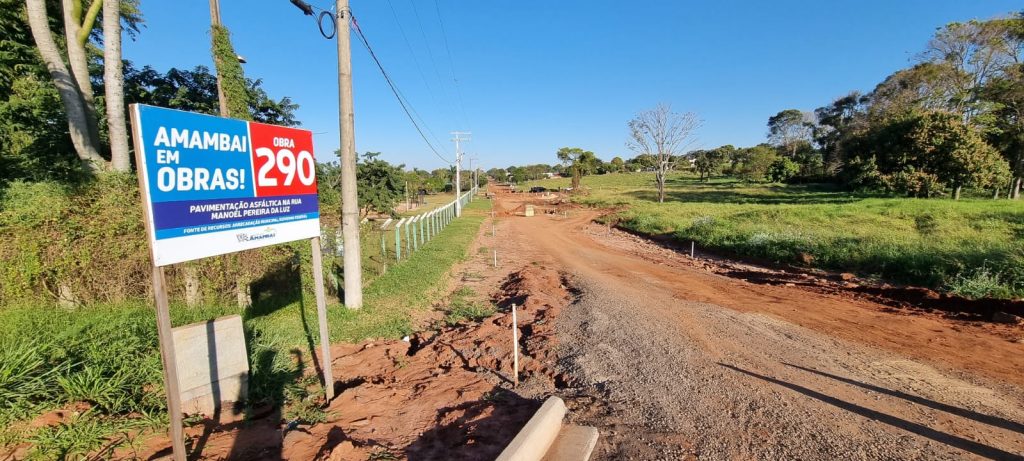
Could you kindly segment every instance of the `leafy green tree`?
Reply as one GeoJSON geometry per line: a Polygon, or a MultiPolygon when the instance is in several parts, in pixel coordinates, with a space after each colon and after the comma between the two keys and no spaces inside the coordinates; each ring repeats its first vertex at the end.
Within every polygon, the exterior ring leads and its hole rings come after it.
{"type": "Polygon", "coordinates": [[[505,169],[501,168],[492,168],[486,171],[486,176],[491,177],[498,181],[505,181],[508,175],[508,173],[505,169]]]}
{"type": "Polygon", "coordinates": [[[430,176],[427,180],[426,184],[429,192],[454,191],[454,168],[440,168],[431,171],[430,176]]]}
{"type": "Polygon", "coordinates": [[[873,158],[882,181],[890,190],[915,196],[928,197],[939,194],[946,188],[952,188],[953,198],[959,198],[962,187],[994,188],[1009,178],[1009,166],[994,148],[987,144],[978,129],[964,121],[961,116],[947,112],[911,113],[901,117],[874,124],[862,134],[850,139],[846,148],[857,153],[858,163],[863,164],[867,158],[873,158]]]}
{"type": "Polygon", "coordinates": [[[562,147],[556,154],[559,160],[568,168],[571,173],[571,186],[574,191],[579,190],[581,180],[582,176],[593,173],[600,162],[593,152],[587,151],[577,147],[562,147]]]}
{"type": "Polygon", "coordinates": [[[800,173],[801,165],[787,157],[778,156],[769,166],[765,177],[770,181],[775,182],[785,182],[796,176],[800,173]]]}
{"type": "Polygon", "coordinates": [[[625,169],[625,163],[623,159],[618,156],[614,156],[608,164],[608,171],[612,173],[622,173],[625,169]]]}
{"type": "Polygon", "coordinates": [[[656,158],[650,154],[639,154],[626,162],[627,169],[631,171],[650,171],[654,169],[657,163],[656,158]]]}
{"type": "MultiPolygon", "coordinates": [[[[216,77],[204,66],[198,66],[191,70],[181,70],[173,68],[162,74],[148,66],[137,70],[130,62],[126,62],[124,71],[125,79],[125,97],[128,103],[141,103],[188,111],[214,115],[219,113],[216,85],[216,77]]],[[[264,123],[292,126],[300,125],[294,115],[298,107],[288,96],[274,101],[261,86],[262,81],[247,79],[246,84],[249,115],[245,118],[264,123]]]]}
{"type": "Polygon", "coordinates": [[[394,215],[394,209],[403,198],[406,190],[402,165],[395,166],[379,158],[380,152],[366,152],[357,166],[357,178],[360,213],[361,217],[365,217],[372,212],[389,215],[394,215]]]}
{"type": "Polygon", "coordinates": [[[753,182],[764,181],[772,164],[779,157],[775,149],[770,146],[762,144],[751,148],[741,149],[742,153],[738,156],[741,162],[738,168],[737,176],[743,180],[753,182]]]}
{"type": "Polygon", "coordinates": [[[720,153],[715,150],[698,150],[691,153],[694,160],[694,167],[698,173],[700,180],[710,179],[712,175],[721,171],[725,159],[720,156],[720,153]]]}

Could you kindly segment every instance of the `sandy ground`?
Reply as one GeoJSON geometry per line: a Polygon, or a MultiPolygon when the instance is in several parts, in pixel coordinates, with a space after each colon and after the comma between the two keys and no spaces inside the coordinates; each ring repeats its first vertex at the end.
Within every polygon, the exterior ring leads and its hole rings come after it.
{"type": "MultiPolygon", "coordinates": [[[[620,232],[590,224],[597,211],[577,209],[564,214],[506,218],[498,230],[508,237],[497,248],[568,271],[580,294],[559,320],[560,363],[584,397],[572,402],[575,422],[598,426],[603,432],[598,454],[603,459],[957,459],[966,458],[1017,459],[1024,451],[1024,360],[1021,327],[949,319],[947,315],[902,311],[858,297],[855,290],[830,294],[791,283],[775,285],[751,283],[744,277],[726,277],[684,256],[620,232]],[[601,394],[597,401],[587,394],[601,394]]],[[[503,210],[519,209],[519,196],[503,195],[503,210]]]]}

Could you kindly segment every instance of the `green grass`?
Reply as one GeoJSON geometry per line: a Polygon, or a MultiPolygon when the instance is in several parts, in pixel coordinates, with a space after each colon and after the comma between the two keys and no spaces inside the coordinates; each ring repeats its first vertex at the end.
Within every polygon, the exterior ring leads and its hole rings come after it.
{"type": "Polygon", "coordinates": [[[448,303],[447,314],[442,321],[448,326],[454,326],[467,321],[478,321],[492,315],[496,312],[496,307],[492,304],[475,300],[476,294],[473,290],[467,287],[463,287],[453,293],[448,303]]]}
{"type": "MultiPolygon", "coordinates": [[[[454,192],[443,192],[424,196],[425,203],[412,210],[399,212],[399,216],[404,217],[409,217],[428,212],[446,205],[455,200],[455,196],[454,192]]],[[[405,201],[400,204],[404,205],[405,201]]]]}
{"type": "MultiPolygon", "coordinates": [[[[138,431],[150,428],[162,430],[167,420],[154,312],[148,302],[135,304],[95,305],[70,311],[48,306],[21,306],[0,308],[0,448],[28,441],[34,445],[30,456],[40,459],[76,457],[103,449],[113,441],[115,445],[133,444],[138,431]],[[61,425],[35,430],[26,427],[26,423],[39,414],[83,401],[92,407],[61,425]]],[[[243,315],[250,366],[250,408],[269,403],[284,406],[284,417],[314,423],[327,418],[319,404],[322,391],[316,378],[303,377],[311,354],[318,346],[316,306],[308,288],[310,267],[308,260],[300,264],[291,290],[260,297],[243,315]]],[[[468,248],[490,208],[490,201],[478,200],[466,207],[463,214],[417,252],[368,283],[364,290],[364,308],[355,311],[334,302],[327,311],[331,342],[362,340],[368,338],[398,338],[413,331],[412,316],[416,310],[429,309],[433,302],[444,296],[445,279],[454,264],[468,256],[468,248]]],[[[211,306],[191,309],[175,303],[170,311],[175,327],[240,312],[233,306],[211,306]]]]}
{"type": "MultiPolygon", "coordinates": [[[[945,199],[914,199],[852,194],[828,185],[747,184],[728,179],[717,179],[704,184],[691,176],[677,173],[668,179],[665,203],[657,204],[653,173],[588,176],[582,181],[590,193],[575,200],[595,206],[622,206],[623,210],[608,218],[631,230],[652,235],[667,235],[682,242],[696,241],[698,245],[731,254],[778,262],[854,272],[883,280],[939,288],[974,297],[990,296],[1003,298],[1024,296],[1024,202],[975,198],[956,201],[945,199]]],[[[568,178],[532,182],[527,186],[564,187],[569,184],[568,178]]]]}

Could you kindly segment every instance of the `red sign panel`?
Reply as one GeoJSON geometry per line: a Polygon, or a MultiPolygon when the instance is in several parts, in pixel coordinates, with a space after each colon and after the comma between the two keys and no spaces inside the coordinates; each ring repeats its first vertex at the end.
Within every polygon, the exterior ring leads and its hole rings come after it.
{"type": "Polygon", "coordinates": [[[315,159],[313,155],[312,133],[308,131],[250,122],[250,131],[254,169],[256,192],[257,197],[289,196],[294,195],[317,194],[317,187],[315,173],[315,159]]]}

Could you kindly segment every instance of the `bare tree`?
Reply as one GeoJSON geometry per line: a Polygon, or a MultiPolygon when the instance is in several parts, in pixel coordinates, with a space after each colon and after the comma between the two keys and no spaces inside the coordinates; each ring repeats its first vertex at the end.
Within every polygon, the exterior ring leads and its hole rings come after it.
{"type": "Polygon", "coordinates": [[[104,169],[105,161],[100,155],[98,147],[99,141],[90,128],[90,115],[86,107],[79,84],[69,71],[63,60],[59,49],[51,33],[46,5],[46,0],[26,0],[26,10],[32,35],[42,58],[58,91],[67,115],[70,136],[78,156],[91,171],[98,171],[104,169]]]}
{"type": "Polygon", "coordinates": [[[670,104],[660,103],[655,108],[640,112],[628,124],[630,131],[630,138],[626,145],[637,154],[645,154],[653,156],[656,162],[656,175],[659,203],[664,203],[666,177],[672,166],[674,157],[686,151],[695,141],[695,131],[703,124],[694,112],[679,113],[673,112],[670,104]]]}
{"type": "Polygon", "coordinates": [[[120,0],[103,0],[103,13],[102,24],[104,40],[104,83],[106,112],[107,116],[111,151],[111,170],[125,172],[130,171],[130,164],[124,101],[124,88],[121,46],[121,30],[120,0]]]}

